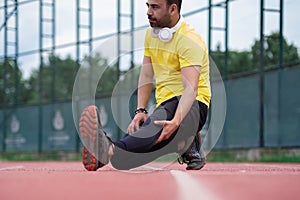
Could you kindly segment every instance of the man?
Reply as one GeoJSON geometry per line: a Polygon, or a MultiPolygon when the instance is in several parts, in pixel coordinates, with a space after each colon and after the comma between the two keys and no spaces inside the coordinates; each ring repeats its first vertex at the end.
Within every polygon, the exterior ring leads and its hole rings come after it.
{"type": "Polygon", "coordinates": [[[187,169],[199,169],[204,166],[199,161],[200,157],[198,151],[195,136],[201,129],[205,123],[211,95],[210,89],[209,72],[209,62],[207,50],[204,42],[200,36],[195,32],[193,28],[186,23],[180,15],[181,4],[182,0],[148,0],[146,4],[148,8],[147,14],[151,28],[148,29],[145,37],[143,65],[140,74],[138,86],[138,100],[134,118],[128,127],[128,133],[125,137],[118,141],[113,141],[107,137],[102,128],[96,106],[88,106],[82,113],[79,124],[81,137],[85,146],[83,152],[83,164],[87,170],[96,170],[109,162],[117,169],[129,169],[143,165],[165,154],[175,152],[181,154],[184,162],[188,164],[187,169]],[[146,108],[152,89],[153,80],[155,77],[157,107],[152,114],[148,117],[146,108]]]}

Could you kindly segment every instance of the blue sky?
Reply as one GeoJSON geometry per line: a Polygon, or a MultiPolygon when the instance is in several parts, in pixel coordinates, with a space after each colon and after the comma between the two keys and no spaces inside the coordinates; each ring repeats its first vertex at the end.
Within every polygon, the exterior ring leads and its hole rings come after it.
{"type": "MultiPolygon", "coordinates": [[[[237,0],[229,4],[229,48],[236,50],[246,50],[250,48],[255,39],[259,38],[259,34],[260,28],[259,24],[260,0],[237,0]]],[[[19,7],[19,51],[21,52],[39,49],[39,41],[38,37],[39,33],[39,6],[38,1],[35,1],[19,7]]],[[[76,40],[76,17],[75,13],[76,7],[76,0],[64,0],[62,1],[56,1],[57,6],[56,9],[56,44],[58,45],[75,42],[76,40]]],[[[116,0],[103,0],[99,1],[93,0],[93,36],[96,37],[109,33],[116,32],[117,18],[117,9],[116,0]]],[[[296,0],[284,0],[284,36],[287,38],[288,42],[300,47],[300,30],[297,18],[300,6],[300,1],[296,0]]],[[[187,22],[194,26],[197,31],[207,40],[208,30],[208,12],[204,11],[192,16],[184,18],[187,22]]],[[[21,70],[28,76],[31,70],[38,67],[39,59],[39,54],[20,57],[19,61],[21,70]]],[[[147,25],[146,9],[145,0],[135,0],[135,26],[147,25]]],[[[189,0],[183,2],[182,12],[183,14],[194,10],[206,7],[208,4],[208,0],[189,0]]],[[[269,12],[266,16],[266,25],[264,31],[268,34],[279,29],[279,15],[269,12]]],[[[224,26],[224,10],[215,8],[213,16],[213,22],[215,26],[224,26]]],[[[67,55],[75,56],[76,48],[75,46],[57,50],[56,53],[63,57],[67,55]]],[[[214,32],[213,37],[213,48],[219,41],[224,48],[224,34],[219,32],[214,32]]],[[[279,8],[279,0],[265,0],[267,8],[279,8]]],[[[122,13],[130,13],[129,4],[130,0],[122,0],[122,13]]],[[[0,35],[0,56],[3,56],[4,42],[4,32],[2,28],[0,35]]],[[[0,12],[0,24],[2,25],[4,21],[4,14],[3,9],[0,12]]],[[[129,28],[128,21],[124,20],[122,23],[124,29],[129,28]]],[[[104,41],[96,41],[93,45],[96,47],[104,41]]],[[[87,38],[87,33],[82,33],[82,39],[87,38]]],[[[82,51],[82,55],[88,53],[87,49],[82,51]]],[[[82,7],[85,7],[84,2],[89,2],[86,0],[80,0],[83,2],[82,7]]],[[[0,0],[0,6],[3,7],[4,1],[0,0]]],[[[213,0],[214,4],[221,1],[213,0]]]]}

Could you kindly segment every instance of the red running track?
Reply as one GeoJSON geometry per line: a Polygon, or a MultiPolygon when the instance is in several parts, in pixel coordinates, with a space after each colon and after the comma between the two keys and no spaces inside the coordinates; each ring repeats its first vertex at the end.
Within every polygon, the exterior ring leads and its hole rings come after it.
{"type": "Polygon", "coordinates": [[[162,200],[221,199],[229,200],[252,199],[284,199],[288,200],[295,199],[300,199],[300,164],[273,164],[251,163],[208,163],[201,171],[186,171],[184,167],[176,163],[167,164],[163,163],[153,163],[149,166],[145,166],[141,168],[130,171],[117,171],[107,166],[95,172],[86,172],[80,162],[0,162],[0,199],[3,200],[65,200],[69,199],[74,200],[78,199],[87,200],[97,199],[102,200],[112,200],[116,199],[129,200],[153,200],[157,199],[162,200]]]}

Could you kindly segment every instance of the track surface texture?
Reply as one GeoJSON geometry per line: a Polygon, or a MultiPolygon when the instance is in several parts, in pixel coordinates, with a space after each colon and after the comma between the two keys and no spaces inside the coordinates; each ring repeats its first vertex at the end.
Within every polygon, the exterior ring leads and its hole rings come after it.
{"type": "Polygon", "coordinates": [[[100,200],[151,200],[175,200],[226,199],[231,200],[260,199],[264,200],[271,199],[299,199],[300,195],[299,184],[300,186],[300,164],[288,164],[240,163],[207,163],[205,167],[199,171],[186,171],[184,166],[182,166],[177,163],[154,163],[129,171],[119,171],[114,169],[109,165],[94,172],[90,172],[86,171],[80,162],[0,162],[0,199],[3,200],[65,200],[69,199],[74,200],[80,199],[85,200],[99,199],[100,200]]]}

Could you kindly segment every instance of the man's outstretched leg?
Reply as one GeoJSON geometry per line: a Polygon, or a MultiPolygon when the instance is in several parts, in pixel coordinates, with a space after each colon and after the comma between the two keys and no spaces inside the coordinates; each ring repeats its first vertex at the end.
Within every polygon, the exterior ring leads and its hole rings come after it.
{"type": "MultiPolygon", "coordinates": [[[[135,151],[145,151],[151,148],[151,144],[153,144],[159,135],[154,135],[151,137],[144,137],[138,138],[127,136],[132,138],[128,142],[126,137],[122,140],[113,142],[106,134],[103,130],[100,119],[98,111],[96,106],[92,105],[86,107],[83,111],[80,118],[79,123],[79,129],[81,138],[84,146],[82,154],[82,161],[85,168],[89,171],[95,171],[100,168],[106,165],[111,159],[115,155],[112,163],[115,168],[123,170],[132,168],[143,165],[156,159],[158,154],[149,155],[145,158],[144,154],[137,153],[133,153],[135,151]],[[126,151],[127,146],[133,152],[126,151]],[[115,148],[115,142],[117,145],[115,148]]],[[[149,129],[154,132],[161,130],[158,126],[156,131],[154,127],[149,129]]],[[[161,114],[162,108],[156,113],[163,116],[165,115],[161,114]]],[[[149,135],[142,132],[144,131],[138,131],[143,135],[149,135]]],[[[149,120],[151,119],[149,116],[149,120]]]]}
{"type": "Polygon", "coordinates": [[[134,168],[148,163],[165,154],[178,151],[178,142],[185,141],[190,137],[194,137],[192,133],[198,132],[203,125],[198,124],[201,120],[199,119],[201,112],[206,118],[207,107],[200,109],[200,103],[196,101],[193,104],[189,113],[185,117],[182,122],[179,129],[175,131],[171,137],[157,144],[154,143],[160,135],[163,127],[154,124],[154,121],[159,120],[167,120],[172,119],[174,113],[168,110],[177,110],[175,109],[169,109],[173,106],[177,107],[178,99],[173,99],[159,106],[147,119],[141,128],[131,135],[120,140],[112,142],[110,138],[108,138],[102,128],[96,106],[88,106],[82,113],[79,125],[81,138],[85,147],[83,150],[83,163],[86,169],[90,171],[94,171],[105,165],[110,161],[115,168],[124,170],[134,168]]]}
{"type": "Polygon", "coordinates": [[[112,144],[110,140],[103,131],[102,127],[96,106],[87,106],[83,111],[80,118],[79,125],[79,129],[81,138],[84,146],[82,156],[82,161],[85,168],[89,171],[95,171],[99,168],[103,167],[104,165],[108,164],[109,160],[109,151],[113,148],[112,144]]]}

